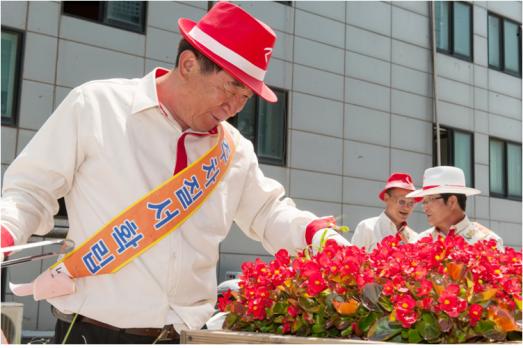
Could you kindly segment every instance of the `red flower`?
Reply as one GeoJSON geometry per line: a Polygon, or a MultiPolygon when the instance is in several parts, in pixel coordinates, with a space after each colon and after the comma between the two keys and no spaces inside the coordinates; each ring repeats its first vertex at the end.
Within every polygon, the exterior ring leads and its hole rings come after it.
{"type": "Polygon", "coordinates": [[[311,296],[315,296],[321,292],[326,288],[326,285],[324,280],[320,272],[316,272],[316,273],[311,274],[307,282],[308,285],[307,289],[307,293],[311,296]]]}
{"type": "Polygon", "coordinates": [[[280,249],[275,255],[275,259],[283,266],[288,266],[290,262],[290,258],[287,250],[284,249],[280,249]]]}
{"type": "Polygon", "coordinates": [[[383,286],[382,293],[387,296],[389,296],[393,294],[394,292],[394,285],[392,281],[388,280],[383,286]]]}
{"type": "Polygon", "coordinates": [[[483,312],[483,308],[481,305],[477,304],[472,304],[469,309],[469,314],[470,322],[471,326],[475,326],[476,324],[481,318],[483,312]]]}
{"type": "Polygon", "coordinates": [[[417,312],[413,311],[397,311],[396,313],[396,317],[401,323],[404,328],[409,328],[417,321],[418,317],[418,316],[417,312]]]}
{"type": "Polygon", "coordinates": [[[425,279],[421,281],[419,286],[416,291],[416,296],[421,297],[428,295],[431,291],[433,286],[431,281],[425,279]]]}
{"type": "Polygon", "coordinates": [[[298,308],[290,304],[287,310],[287,311],[290,316],[294,318],[299,314],[299,312],[298,308]]]}
{"type": "Polygon", "coordinates": [[[283,324],[282,328],[282,332],[283,334],[290,333],[291,329],[291,327],[290,323],[287,322],[283,324]]]}
{"type": "Polygon", "coordinates": [[[462,299],[453,294],[443,293],[439,300],[439,308],[450,316],[450,317],[455,318],[459,316],[459,314],[465,310],[467,305],[465,300],[462,299]]]}
{"type": "Polygon", "coordinates": [[[232,302],[232,298],[231,291],[230,289],[225,292],[224,292],[222,296],[218,298],[218,308],[221,312],[225,312],[226,310],[227,305],[232,302]]]}
{"type": "Polygon", "coordinates": [[[395,307],[397,311],[403,311],[401,312],[407,311],[411,311],[415,308],[416,304],[416,301],[408,294],[404,295],[400,295],[396,301],[395,303],[395,307]]]}

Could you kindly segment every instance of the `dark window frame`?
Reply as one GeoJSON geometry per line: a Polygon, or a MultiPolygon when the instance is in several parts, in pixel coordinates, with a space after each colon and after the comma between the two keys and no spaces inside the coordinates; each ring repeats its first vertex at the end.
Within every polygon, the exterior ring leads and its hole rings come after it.
{"type": "MultiPolygon", "coordinates": [[[[488,68],[505,73],[509,75],[521,78],[522,76],[522,46],[521,42],[522,34],[522,27],[521,23],[519,23],[506,17],[500,15],[493,12],[487,12],[487,51],[489,47],[490,36],[488,32],[488,25],[489,17],[496,17],[500,22],[500,29],[498,34],[499,46],[499,52],[500,68],[487,62],[488,68]],[[505,23],[507,21],[517,25],[518,29],[518,34],[519,38],[518,43],[518,50],[519,70],[517,73],[509,70],[506,70],[505,65],[505,55],[504,53],[505,43],[504,39],[505,23]]],[[[487,53],[487,61],[488,59],[488,51],[487,53]]]]}
{"type": "Polygon", "coordinates": [[[1,28],[2,32],[7,32],[15,34],[18,36],[18,42],[16,56],[15,77],[13,89],[14,89],[12,112],[12,117],[8,117],[3,115],[2,114],[1,121],[2,126],[18,126],[19,113],[21,100],[21,94],[23,61],[25,50],[25,31],[2,25],[1,28]]]}
{"type": "MultiPolygon", "coordinates": [[[[99,24],[110,27],[128,31],[133,32],[139,34],[146,35],[147,21],[147,14],[148,6],[147,1],[141,1],[143,8],[143,22],[140,28],[136,26],[130,25],[116,21],[105,21],[104,19],[107,5],[108,1],[92,1],[93,4],[96,3],[103,5],[98,9],[98,18],[96,19],[81,16],[73,13],[65,12],[65,3],[67,2],[62,2],[61,11],[62,15],[63,15],[99,24]]],[[[69,1],[68,5],[74,4],[74,1],[69,1]]]]}
{"type": "MultiPolygon", "coordinates": [[[[261,97],[254,95],[254,106],[255,114],[253,127],[255,132],[253,142],[254,150],[257,156],[259,163],[262,164],[285,167],[287,163],[288,143],[287,145],[288,135],[288,127],[289,105],[289,91],[285,89],[269,86],[276,93],[281,92],[285,97],[285,105],[283,119],[283,128],[282,133],[283,137],[282,142],[283,146],[283,150],[281,155],[281,159],[275,159],[263,156],[258,153],[258,139],[260,135],[258,127],[259,117],[259,105],[261,97]]],[[[229,119],[229,123],[236,127],[238,114],[233,118],[229,119]]]]}
{"type": "MultiPolygon", "coordinates": [[[[489,136],[489,193],[490,197],[497,198],[505,199],[522,202],[522,196],[516,196],[508,194],[508,144],[510,144],[522,147],[522,144],[517,142],[504,139],[492,136],[489,136]],[[491,159],[490,144],[491,140],[499,141],[503,143],[503,159],[504,163],[503,174],[503,194],[498,193],[496,192],[492,192],[490,188],[491,179],[490,172],[490,157],[491,159]]],[[[523,167],[523,160],[522,165],[523,167]]]]}
{"type": "Polygon", "coordinates": [[[474,47],[473,36],[474,38],[473,25],[474,21],[473,8],[472,4],[466,2],[460,1],[441,1],[448,3],[449,7],[449,17],[448,40],[448,44],[449,48],[448,50],[437,47],[437,52],[451,56],[456,58],[462,60],[470,62],[474,62],[474,47]],[[470,57],[465,56],[459,53],[456,53],[454,49],[454,7],[455,3],[461,3],[469,7],[470,26],[469,30],[470,34],[469,40],[470,46],[470,57]]]}
{"type": "MultiPolygon", "coordinates": [[[[457,131],[461,133],[465,133],[470,135],[470,147],[471,151],[470,155],[471,165],[471,187],[475,187],[475,141],[474,132],[467,130],[440,124],[440,133],[443,128],[448,132],[448,137],[447,156],[449,164],[440,164],[443,165],[455,166],[454,157],[454,132],[457,131]]],[[[433,124],[433,166],[437,166],[437,154],[436,131],[437,131],[436,124],[433,124]]]]}

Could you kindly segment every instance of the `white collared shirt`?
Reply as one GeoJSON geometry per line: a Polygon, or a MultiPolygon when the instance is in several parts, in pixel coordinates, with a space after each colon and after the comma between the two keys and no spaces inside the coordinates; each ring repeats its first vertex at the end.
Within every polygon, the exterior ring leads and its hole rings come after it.
{"type": "MultiPolygon", "coordinates": [[[[471,222],[466,215],[461,221],[454,225],[449,228],[451,229],[455,229],[455,234],[463,237],[468,243],[473,244],[481,240],[485,240],[492,239],[496,240],[497,246],[499,250],[504,250],[502,238],[495,233],[491,230],[484,226],[476,222],[471,222]]],[[[417,235],[416,241],[428,236],[432,236],[434,241],[440,236],[446,236],[434,227],[432,227],[417,235]]]]}
{"type": "MultiPolygon", "coordinates": [[[[359,247],[365,247],[368,252],[375,248],[378,243],[387,236],[396,234],[399,231],[393,221],[386,215],[384,210],[379,216],[370,218],[363,220],[357,225],[352,238],[351,243],[359,247]]],[[[406,225],[400,230],[407,241],[415,240],[417,233],[406,225]]]]}
{"type": "MultiPolygon", "coordinates": [[[[15,244],[25,243],[31,234],[46,235],[52,228],[58,208],[57,199],[65,195],[70,227],[67,237],[79,245],[128,206],[171,177],[176,161],[177,140],[182,134],[181,128],[174,120],[163,115],[160,111],[156,88],[156,76],[167,71],[156,69],[143,78],[91,81],[72,90],[5,173],[1,203],[2,223],[14,236],[15,244]]],[[[216,273],[220,242],[226,238],[233,222],[237,223],[248,237],[261,241],[266,250],[273,253],[283,247],[291,252],[306,247],[304,231],[308,223],[317,217],[313,213],[297,210],[292,200],[283,198],[285,192],[281,184],[264,176],[259,167],[252,143],[245,139],[235,128],[224,122],[236,145],[236,156],[223,180],[200,208],[179,228],[116,273],[77,279],[75,294],[48,300],[63,313],[77,313],[120,328],[162,327],[166,324],[181,323],[191,329],[200,329],[213,312],[217,294],[216,273]]],[[[214,145],[217,136],[198,137],[187,135],[186,144],[188,163],[194,162],[214,145]]]]}

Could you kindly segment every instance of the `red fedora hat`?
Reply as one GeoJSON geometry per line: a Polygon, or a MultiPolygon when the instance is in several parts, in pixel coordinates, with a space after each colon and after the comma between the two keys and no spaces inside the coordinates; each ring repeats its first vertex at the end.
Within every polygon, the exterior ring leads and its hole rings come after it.
{"type": "MultiPolygon", "coordinates": [[[[379,197],[383,202],[384,199],[384,195],[387,190],[393,188],[400,188],[412,191],[416,190],[412,179],[409,174],[401,173],[393,173],[388,179],[384,189],[380,192],[379,197]]],[[[416,201],[420,201],[417,198],[416,201]]]]}
{"type": "Polygon", "coordinates": [[[178,25],[183,36],[191,45],[257,94],[269,102],[276,102],[277,98],[273,91],[263,82],[276,39],[276,35],[270,27],[257,19],[236,5],[226,2],[218,2],[197,23],[189,19],[183,18],[178,19],[178,25]]]}

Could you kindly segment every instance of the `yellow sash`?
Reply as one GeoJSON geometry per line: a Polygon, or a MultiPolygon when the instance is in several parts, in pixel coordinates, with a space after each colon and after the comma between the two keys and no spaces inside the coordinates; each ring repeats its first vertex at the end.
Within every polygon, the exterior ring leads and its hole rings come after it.
{"type": "Polygon", "coordinates": [[[64,272],[73,278],[112,273],[116,272],[176,229],[198,209],[222,179],[231,164],[235,151],[234,143],[230,135],[220,123],[218,129],[219,137],[216,145],[200,158],[182,171],[169,179],[127,208],[111,221],[96,232],[91,237],[52,266],[59,273],[64,272]]]}

